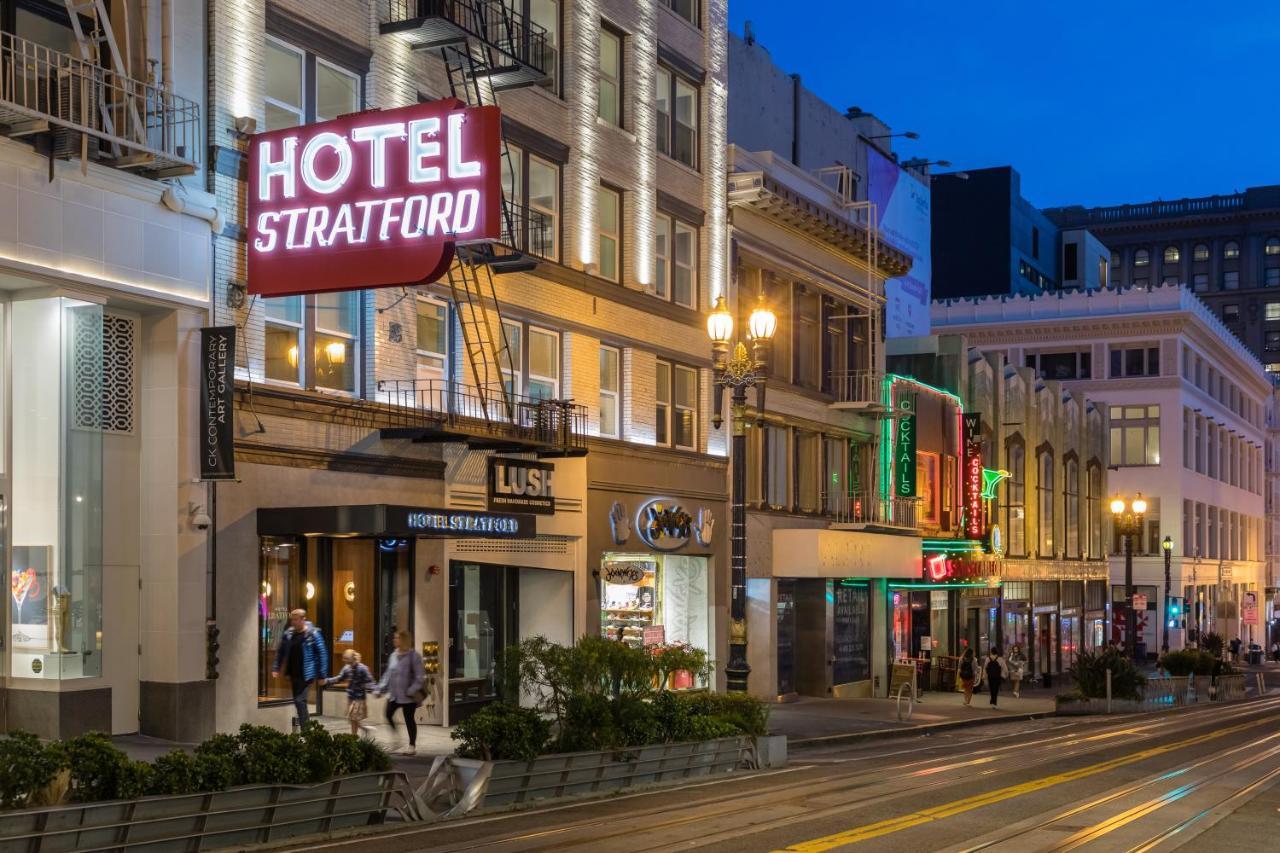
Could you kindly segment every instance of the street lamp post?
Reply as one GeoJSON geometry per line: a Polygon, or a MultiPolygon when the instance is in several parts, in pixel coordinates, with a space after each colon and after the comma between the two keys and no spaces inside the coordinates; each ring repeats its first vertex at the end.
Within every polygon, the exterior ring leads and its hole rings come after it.
{"type": "Polygon", "coordinates": [[[1132,659],[1136,657],[1136,613],[1134,607],[1133,561],[1133,538],[1142,534],[1145,525],[1144,518],[1147,507],[1146,500],[1139,494],[1129,503],[1118,497],[1112,500],[1110,506],[1116,531],[1125,539],[1125,632],[1126,654],[1132,659]]]}
{"type": "Polygon", "coordinates": [[[1169,602],[1171,590],[1171,554],[1173,547],[1173,539],[1169,536],[1165,536],[1161,544],[1164,561],[1164,598],[1165,618],[1161,620],[1164,626],[1162,630],[1163,634],[1161,649],[1162,654],[1169,651],[1169,602]]]}
{"type": "Polygon", "coordinates": [[[741,339],[732,345],[734,320],[721,295],[707,321],[707,331],[712,344],[715,384],[713,424],[717,430],[722,424],[723,392],[727,387],[731,394],[732,431],[730,452],[731,462],[731,577],[729,661],[726,666],[727,689],[732,692],[746,692],[750,668],[747,659],[746,598],[746,448],[745,421],[748,389],[755,387],[757,418],[763,419],[768,349],[777,327],[777,316],[761,300],[748,319],[748,338],[751,344],[751,354],[741,339]]]}

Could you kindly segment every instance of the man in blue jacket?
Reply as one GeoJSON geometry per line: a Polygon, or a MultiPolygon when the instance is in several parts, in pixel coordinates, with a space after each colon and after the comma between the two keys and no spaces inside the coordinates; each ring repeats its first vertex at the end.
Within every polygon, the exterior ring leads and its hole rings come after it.
{"type": "Polygon", "coordinates": [[[278,676],[282,670],[289,676],[299,726],[305,726],[309,719],[306,691],[312,682],[327,677],[329,669],[328,653],[320,631],[306,620],[306,610],[296,609],[290,612],[290,626],[284,633],[278,646],[272,670],[273,677],[278,676]]]}

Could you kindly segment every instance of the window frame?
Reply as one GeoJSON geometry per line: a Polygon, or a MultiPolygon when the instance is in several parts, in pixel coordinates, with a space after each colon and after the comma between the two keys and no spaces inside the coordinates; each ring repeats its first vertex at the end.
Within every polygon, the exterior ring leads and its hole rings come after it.
{"type": "Polygon", "coordinates": [[[1197,243],[1193,249],[1192,257],[1194,262],[1206,262],[1210,260],[1212,254],[1208,245],[1204,243],[1197,243]]]}
{"type": "Polygon", "coordinates": [[[602,380],[598,394],[601,399],[609,397],[613,400],[613,409],[612,430],[606,431],[603,405],[598,405],[598,434],[605,438],[622,439],[622,348],[602,343],[599,348],[599,365],[601,379],[605,374],[605,352],[612,353],[614,357],[614,367],[612,373],[612,379],[615,387],[611,390],[605,388],[602,380]]]}
{"type": "MultiPolygon", "coordinates": [[[[264,130],[268,129],[265,121],[267,105],[273,106],[286,112],[296,114],[299,119],[297,126],[308,124],[308,116],[307,106],[308,96],[307,51],[268,33],[265,37],[268,51],[272,45],[297,55],[301,65],[299,79],[300,88],[299,95],[299,104],[296,108],[266,94],[265,89],[262,98],[264,109],[264,130]]],[[[263,64],[265,69],[265,54],[263,64]]]]}
{"type": "Polygon", "coordinates": [[[657,149],[660,154],[695,171],[701,171],[700,143],[701,139],[701,118],[702,86],[669,65],[660,61],[655,76],[655,114],[659,128],[657,149]],[[690,148],[692,162],[686,162],[675,155],[676,147],[677,128],[683,126],[677,117],[678,86],[682,83],[692,90],[694,99],[693,110],[694,127],[690,128],[692,135],[692,144],[690,148]],[[659,90],[663,73],[669,77],[669,84],[666,92],[669,113],[665,114],[657,107],[659,90]],[[666,148],[662,144],[663,135],[661,131],[666,126],[666,148]]]}
{"type": "Polygon", "coordinates": [[[1163,251],[1163,264],[1175,264],[1180,262],[1181,258],[1181,253],[1179,247],[1172,245],[1168,245],[1163,251]]]}
{"type": "Polygon", "coordinates": [[[1269,236],[1264,243],[1264,256],[1275,256],[1280,255],[1280,237],[1274,236],[1269,236]]]}
{"type": "Polygon", "coordinates": [[[598,185],[595,224],[597,257],[596,264],[596,274],[605,280],[616,283],[622,283],[623,259],[622,233],[623,229],[623,191],[603,182],[598,185]],[[601,214],[603,200],[610,196],[614,202],[615,232],[606,232],[601,214]],[[606,274],[603,267],[604,245],[607,240],[613,243],[613,262],[614,268],[612,274],[606,274]]]}
{"type": "Polygon", "coordinates": [[[1025,443],[1020,434],[1015,433],[1005,441],[1005,457],[1011,473],[1005,491],[1004,514],[1008,556],[1013,557],[1027,557],[1026,528],[1026,452],[1025,443]]]}
{"type": "Polygon", "coordinates": [[[699,434],[699,421],[700,377],[697,368],[662,358],[656,360],[656,373],[659,374],[665,370],[667,374],[667,398],[663,400],[660,394],[661,383],[655,380],[655,412],[658,421],[657,426],[665,429],[666,437],[665,441],[660,438],[655,428],[655,443],[659,446],[696,452],[698,448],[699,434]],[[686,371],[692,375],[693,387],[693,406],[687,406],[677,402],[676,385],[677,371],[686,371]],[[681,411],[691,411],[692,435],[692,443],[687,445],[676,443],[676,416],[681,411]]]}
{"type": "Polygon", "coordinates": [[[305,388],[307,372],[303,355],[306,351],[307,341],[306,329],[308,312],[307,298],[304,294],[280,297],[263,297],[264,346],[262,375],[264,382],[291,387],[305,388]],[[296,364],[293,365],[296,381],[288,380],[269,376],[267,364],[266,338],[272,326],[279,328],[286,328],[293,331],[296,350],[296,364]],[[298,300],[300,320],[296,321],[274,318],[269,315],[269,309],[272,302],[277,304],[289,300],[298,300]]]}
{"type": "Polygon", "coordinates": [[[687,0],[691,6],[692,18],[686,16],[676,9],[675,6],[678,0],[660,0],[659,5],[669,11],[679,19],[700,30],[701,30],[702,4],[701,0],[687,0]]]}
{"type": "Polygon", "coordinates": [[[331,291],[307,295],[306,300],[310,322],[308,330],[314,343],[312,347],[318,347],[323,336],[348,342],[354,363],[351,368],[353,389],[348,390],[319,385],[317,381],[319,352],[308,350],[312,358],[310,383],[313,389],[318,391],[356,396],[360,396],[363,384],[362,375],[361,341],[362,337],[364,313],[364,291],[331,291]],[[353,331],[336,330],[321,326],[319,320],[319,298],[334,295],[345,296],[349,294],[353,302],[353,331]]]}
{"type": "Polygon", "coordinates": [[[1141,403],[1137,404],[1130,403],[1126,404],[1117,403],[1109,406],[1109,427],[1111,434],[1109,438],[1110,466],[1114,468],[1127,467],[1155,467],[1160,465],[1160,443],[1161,439],[1160,404],[1141,403]],[[1126,462],[1129,444],[1127,437],[1130,429],[1142,429],[1142,439],[1141,462],[1126,462]],[[1144,413],[1140,416],[1130,416],[1126,411],[1130,409],[1141,409],[1144,413]],[[1155,459],[1151,462],[1149,451],[1154,444],[1155,459]]]}
{"type": "Polygon", "coordinates": [[[672,213],[660,209],[655,212],[655,229],[654,262],[655,266],[654,295],[673,304],[698,311],[699,298],[700,228],[672,213]],[[692,256],[688,268],[690,301],[686,303],[677,299],[675,291],[676,270],[685,268],[678,262],[676,248],[678,235],[682,228],[691,235],[692,256]],[[665,242],[665,252],[659,249],[659,239],[665,242]],[[660,285],[659,276],[663,279],[660,285]]]}
{"type": "MultiPolygon", "coordinates": [[[[431,294],[417,292],[415,300],[415,374],[423,368],[422,362],[423,358],[440,360],[443,366],[439,368],[442,374],[441,381],[450,381],[452,374],[452,306],[448,301],[431,294]],[[416,333],[419,310],[424,303],[443,310],[444,336],[444,352],[438,352],[422,348],[422,337],[416,333]]],[[[424,377],[418,377],[424,381],[424,377]]]]}
{"type": "Polygon", "coordinates": [[[1037,473],[1037,555],[1042,559],[1055,559],[1056,538],[1055,485],[1053,481],[1055,473],[1053,449],[1046,444],[1036,450],[1037,473]]]}
{"type": "Polygon", "coordinates": [[[1085,555],[1081,546],[1084,539],[1081,534],[1080,524],[1081,510],[1081,498],[1079,486],[1079,463],[1075,452],[1068,452],[1063,458],[1064,537],[1064,559],[1080,560],[1085,555]]]}
{"type": "MultiPolygon", "coordinates": [[[[611,126],[625,129],[626,116],[625,103],[625,58],[626,36],[622,31],[602,20],[600,30],[600,39],[611,38],[617,42],[617,71],[616,76],[607,75],[600,60],[597,64],[597,117],[611,126]],[[613,85],[615,92],[616,116],[610,117],[600,114],[604,104],[603,87],[607,84],[613,85]]],[[[600,45],[599,57],[603,57],[603,44],[600,45]]]]}
{"type": "Polygon", "coordinates": [[[265,383],[351,397],[362,397],[364,393],[364,379],[363,375],[365,299],[362,291],[333,291],[354,294],[355,302],[355,333],[350,333],[323,328],[316,322],[317,310],[316,297],[328,294],[311,294],[264,298],[264,338],[268,327],[287,328],[295,330],[298,352],[297,381],[268,377],[264,350],[262,374],[265,383]],[[350,390],[336,389],[318,385],[316,381],[316,354],[312,348],[322,334],[350,341],[355,364],[353,368],[354,388],[350,390]],[[268,301],[301,299],[301,322],[266,317],[268,301]]]}
{"type": "Polygon", "coordinates": [[[1150,252],[1146,249],[1137,249],[1134,253],[1132,264],[1135,267],[1148,267],[1150,264],[1150,252]]]}
{"type": "MultiPolygon", "coordinates": [[[[511,177],[515,198],[510,200],[524,209],[541,214],[550,220],[551,252],[544,254],[539,252],[531,233],[519,235],[531,254],[554,263],[559,263],[562,241],[561,228],[562,224],[563,186],[563,166],[552,159],[530,151],[526,148],[509,142],[507,146],[513,166],[511,177]],[[540,166],[548,166],[554,173],[555,198],[556,210],[548,210],[532,202],[529,179],[531,162],[536,160],[540,166]]],[[[527,217],[520,217],[520,227],[528,229],[527,217]]],[[[504,198],[508,189],[504,186],[504,198]]]]}
{"type": "Polygon", "coordinates": [[[1234,240],[1229,240],[1223,244],[1222,255],[1222,260],[1233,260],[1240,258],[1240,252],[1239,243],[1234,240]]]}

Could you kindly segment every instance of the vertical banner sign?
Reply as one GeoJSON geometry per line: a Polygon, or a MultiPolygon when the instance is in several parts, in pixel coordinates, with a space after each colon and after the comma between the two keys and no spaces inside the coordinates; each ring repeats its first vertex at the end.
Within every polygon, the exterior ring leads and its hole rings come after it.
{"type": "Polygon", "coordinates": [[[234,480],[233,401],[236,327],[232,326],[201,328],[201,393],[199,426],[200,480],[234,480]]]}
{"type": "Polygon", "coordinates": [[[981,416],[977,413],[963,413],[962,418],[962,463],[963,467],[962,482],[962,497],[965,515],[965,535],[972,539],[981,539],[985,534],[985,523],[984,502],[982,497],[983,485],[983,465],[981,423],[981,416]]]}
{"type": "Polygon", "coordinates": [[[916,439],[916,414],[911,414],[898,419],[897,424],[895,447],[895,497],[913,497],[917,496],[916,439]]]}
{"type": "Polygon", "coordinates": [[[1249,625],[1258,625],[1258,596],[1256,592],[1251,591],[1247,591],[1242,594],[1241,617],[1242,624],[1249,625]]]}

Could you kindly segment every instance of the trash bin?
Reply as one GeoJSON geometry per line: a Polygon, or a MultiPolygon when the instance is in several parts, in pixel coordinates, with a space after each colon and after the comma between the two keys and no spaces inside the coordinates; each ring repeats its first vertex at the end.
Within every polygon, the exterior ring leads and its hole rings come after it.
{"type": "Polygon", "coordinates": [[[1248,664],[1257,666],[1262,664],[1262,653],[1259,649],[1258,651],[1250,651],[1248,654],[1248,664]]]}

